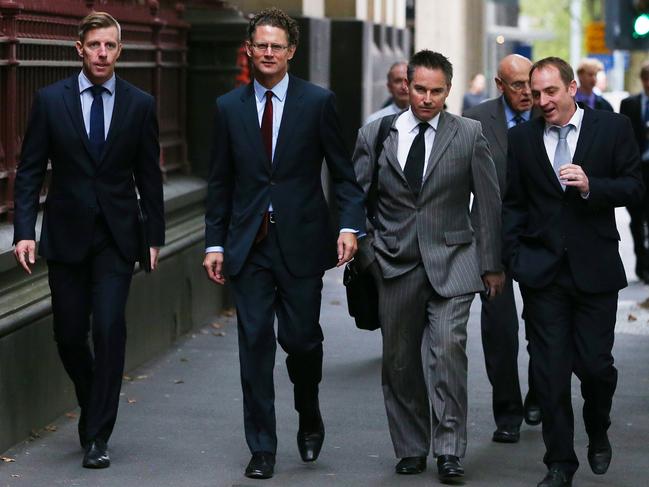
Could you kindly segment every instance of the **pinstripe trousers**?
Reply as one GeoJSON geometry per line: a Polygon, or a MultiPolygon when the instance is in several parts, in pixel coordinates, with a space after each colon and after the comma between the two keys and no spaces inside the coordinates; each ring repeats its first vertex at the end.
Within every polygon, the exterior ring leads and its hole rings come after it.
{"type": "Polygon", "coordinates": [[[396,457],[427,456],[432,446],[434,456],[449,454],[463,457],[466,451],[467,385],[466,327],[474,293],[450,298],[441,297],[433,289],[421,264],[403,275],[388,279],[383,278],[378,264],[374,262],[371,267],[379,289],[379,313],[383,339],[382,385],[390,433],[396,457]]]}

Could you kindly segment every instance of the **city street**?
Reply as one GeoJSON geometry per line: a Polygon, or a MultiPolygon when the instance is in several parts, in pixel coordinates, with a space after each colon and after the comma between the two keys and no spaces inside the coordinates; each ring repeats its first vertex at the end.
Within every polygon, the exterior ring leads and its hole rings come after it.
{"type": "MultiPolygon", "coordinates": [[[[325,366],[321,392],[321,405],[326,427],[325,446],[316,464],[301,463],[295,443],[297,420],[282,351],[278,352],[276,372],[276,400],[279,443],[275,478],[265,481],[253,481],[242,476],[250,456],[243,438],[241,391],[239,386],[235,317],[224,315],[182,340],[158,360],[127,374],[118,421],[110,445],[112,468],[95,472],[81,468],[82,451],[78,445],[74,413],[61,417],[31,441],[20,444],[3,454],[5,462],[0,462],[0,486],[22,487],[81,486],[159,487],[330,486],[421,486],[438,484],[434,459],[424,474],[407,477],[394,474],[395,459],[388,433],[380,384],[380,333],[356,330],[347,314],[341,270],[329,271],[325,277],[321,322],[325,332],[325,366]]],[[[579,389],[575,381],[573,392],[576,421],[576,449],[581,465],[573,483],[577,487],[637,487],[649,484],[644,454],[649,433],[649,322],[649,312],[637,304],[649,296],[649,288],[637,282],[631,272],[631,285],[621,293],[615,353],[619,382],[614,404],[610,434],[614,450],[612,465],[607,475],[598,477],[591,473],[586,460],[587,439],[583,427],[579,389]]],[[[465,485],[485,487],[535,486],[545,473],[540,427],[522,426],[520,443],[512,445],[492,443],[491,391],[485,374],[479,327],[479,301],[475,299],[469,324],[469,445],[464,464],[466,471],[465,485]]],[[[624,210],[618,211],[626,265],[633,268],[624,210]]],[[[520,373],[522,388],[526,390],[527,353],[521,346],[520,373]]]]}

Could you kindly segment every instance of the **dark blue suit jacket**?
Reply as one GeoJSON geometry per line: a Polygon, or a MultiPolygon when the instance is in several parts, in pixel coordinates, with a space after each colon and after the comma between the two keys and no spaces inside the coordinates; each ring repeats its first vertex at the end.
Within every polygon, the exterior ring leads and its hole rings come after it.
{"type": "Polygon", "coordinates": [[[35,98],[22,149],[15,182],[14,242],[35,239],[35,225],[39,204],[39,195],[49,160],[51,164],[51,178],[44,212],[39,251],[45,258],[62,262],[79,262],[88,254],[92,240],[93,229],[98,213],[102,213],[119,250],[127,260],[137,261],[139,240],[136,193],[133,174],[141,195],[143,208],[148,217],[148,229],[151,246],[164,245],[164,217],[161,175],[159,159],[158,126],[154,98],[118,77],[116,81],[115,100],[111,123],[103,153],[98,159],[92,151],[83,121],[77,75],[40,89],[35,98]]]}
{"type": "Polygon", "coordinates": [[[618,249],[619,236],[614,213],[616,207],[634,205],[640,201],[644,193],[638,150],[628,118],[611,112],[585,108],[573,163],[581,165],[589,179],[590,195],[585,200],[575,188],[562,189],[554,172],[543,142],[544,119],[540,117],[512,128],[508,131],[508,152],[507,185],[503,203],[503,220],[504,258],[515,280],[532,288],[542,288],[551,283],[559,271],[563,258],[567,258],[577,289],[589,293],[599,293],[616,291],[628,285],[618,249]]]}
{"type": "Polygon", "coordinates": [[[357,182],[349,156],[342,140],[332,92],[290,75],[287,94],[273,162],[269,161],[262,143],[253,84],[238,88],[218,98],[216,105],[213,142],[208,189],[206,220],[206,246],[223,246],[225,250],[225,272],[231,276],[238,273],[250,251],[264,214],[272,200],[281,251],[288,269],[294,276],[312,276],[334,266],[337,260],[336,241],[338,233],[331,219],[322,185],[322,161],[326,159],[338,205],[339,227],[364,231],[363,193],[357,182]]]}

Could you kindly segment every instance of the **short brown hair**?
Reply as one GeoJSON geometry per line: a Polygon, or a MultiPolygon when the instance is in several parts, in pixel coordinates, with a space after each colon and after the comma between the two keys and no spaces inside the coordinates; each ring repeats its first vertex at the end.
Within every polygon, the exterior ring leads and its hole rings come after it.
{"type": "Polygon", "coordinates": [[[571,66],[567,62],[560,58],[556,57],[547,57],[540,60],[533,64],[529,74],[530,81],[534,71],[540,69],[544,69],[548,67],[553,67],[558,70],[561,78],[566,87],[574,80],[574,72],[571,66]]]}
{"type": "Polygon", "coordinates": [[[108,13],[104,12],[92,12],[81,20],[78,31],[79,39],[83,44],[86,33],[92,30],[102,28],[117,27],[118,39],[121,43],[121,27],[117,20],[108,13]]]}
{"type": "Polygon", "coordinates": [[[249,40],[252,41],[252,37],[255,31],[258,26],[270,26],[279,28],[285,31],[287,35],[289,45],[297,47],[299,40],[299,28],[297,22],[281,10],[275,7],[262,10],[251,19],[248,26],[247,32],[249,40]]]}

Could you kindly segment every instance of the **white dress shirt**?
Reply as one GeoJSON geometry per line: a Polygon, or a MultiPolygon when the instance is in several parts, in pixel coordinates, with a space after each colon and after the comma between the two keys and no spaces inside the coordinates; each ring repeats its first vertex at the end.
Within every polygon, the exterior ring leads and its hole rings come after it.
{"type": "MultiPolygon", "coordinates": [[[[409,151],[413,142],[419,131],[418,124],[422,122],[413,114],[411,107],[407,111],[400,115],[396,121],[395,126],[398,132],[398,145],[397,156],[399,164],[402,170],[404,169],[409,151]]],[[[440,115],[439,113],[427,123],[433,128],[426,130],[424,137],[425,143],[425,161],[422,176],[425,174],[428,162],[432,149],[439,120],[440,115]]]]}
{"type": "MultiPolygon", "coordinates": [[[[584,110],[577,105],[577,109],[568,123],[564,125],[572,124],[575,128],[569,131],[567,138],[567,142],[572,159],[574,156],[578,140],[582,122],[584,110]]],[[[559,139],[559,133],[551,128],[557,126],[546,123],[543,135],[543,139],[547,155],[551,166],[553,162],[559,139]]],[[[580,165],[583,161],[577,161],[580,165]]]]}

